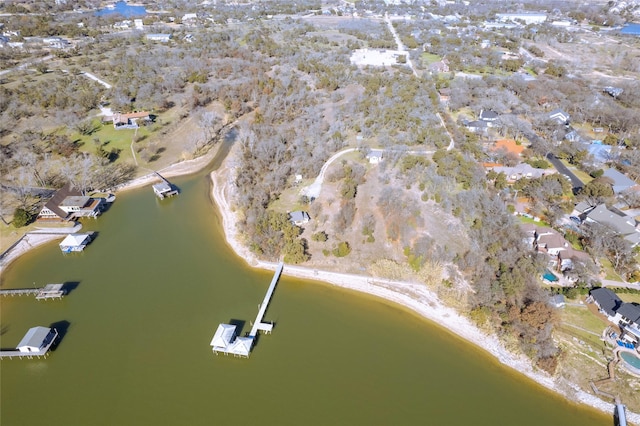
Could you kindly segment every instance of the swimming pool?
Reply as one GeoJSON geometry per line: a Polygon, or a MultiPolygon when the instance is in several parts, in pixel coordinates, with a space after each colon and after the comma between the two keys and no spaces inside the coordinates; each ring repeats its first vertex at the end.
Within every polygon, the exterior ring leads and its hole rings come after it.
{"type": "Polygon", "coordinates": [[[550,282],[555,282],[559,280],[550,270],[546,269],[545,270],[542,276],[543,276],[544,279],[550,282]]]}
{"type": "Polygon", "coordinates": [[[640,372],[640,358],[636,355],[630,352],[620,352],[620,356],[624,362],[635,369],[639,372],[640,372]]]}

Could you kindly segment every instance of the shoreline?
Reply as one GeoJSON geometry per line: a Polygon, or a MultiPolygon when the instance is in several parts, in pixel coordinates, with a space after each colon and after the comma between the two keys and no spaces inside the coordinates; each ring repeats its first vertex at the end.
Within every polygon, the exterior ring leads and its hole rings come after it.
{"type": "MultiPolygon", "coordinates": [[[[487,352],[502,364],[522,374],[549,390],[561,395],[571,402],[587,405],[608,415],[613,415],[614,405],[578,388],[575,384],[564,381],[559,382],[544,372],[534,370],[530,360],[523,355],[517,355],[506,350],[496,337],[487,335],[452,308],[445,306],[434,293],[429,290],[426,285],[395,281],[368,276],[325,271],[300,266],[286,265],[283,273],[288,276],[324,282],[328,284],[380,298],[410,310],[414,313],[487,352]]],[[[211,197],[216,204],[221,217],[226,244],[251,267],[269,270],[275,270],[277,263],[258,260],[240,241],[235,214],[227,200],[228,181],[222,180],[230,171],[225,160],[220,168],[209,175],[212,182],[211,197]]],[[[32,249],[64,237],[64,235],[28,233],[17,244],[8,251],[0,262],[0,277],[11,262],[32,249]]],[[[167,177],[182,176],[200,172],[215,156],[219,149],[212,149],[202,157],[173,164],[157,171],[167,177]]],[[[133,189],[149,185],[159,179],[153,171],[114,189],[118,192],[133,189]]],[[[640,425],[640,414],[627,411],[627,421],[640,425]]]]}
{"type": "MultiPolygon", "coordinates": [[[[367,276],[325,271],[299,266],[286,265],[282,273],[288,276],[325,282],[338,287],[379,297],[408,309],[490,354],[502,364],[524,375],[545,388],[565,397],[569,401],[586,405],[611,416],[615,407],[614,403],[610,403],[580,389],[575,384],[557,380],[543,372],[534,370],[531,361],[523,355],[515,354],[507,350],[497,338],[486,334],[452,308],[443,305],[439,298],[423,284],[415,284],[371,277],[367,276]]],[[[228,203],[224,176],[229,170],[225,164],[210,174],[213,185],[211,194],[220,212],[226,244],[251,267],[275,271],[277,263],[258,260],[238,239],[239,235],[234,213],[228,203]]],[[[627,420],[640,425],[640,415],[627,410],[627,420]]]]}
{"type": "MultiPolygon", "coordinates": [[[[24,254],[38,247],[56,240],[64,238],[67,235],[63,233],[57,234],[45,234],[32,231],[27,233],[7,249],[0,261],[0,277],[13,261],[14,261],[24,254]]],[[[165,177],[170,177],[183,176],[199,172],[215,157],[219,147],[213,147],[205,155],[191,160],[187,160],[172,164],[157,171],[165,177]]],[[[154,171],[149,170],[150,173],[134,179],[126,183],[110,189],[116,193],[147,186],[160,180],[154,171]]],[[[74,227],[70,232],[76,232],[79,230],[74,227]]]]}

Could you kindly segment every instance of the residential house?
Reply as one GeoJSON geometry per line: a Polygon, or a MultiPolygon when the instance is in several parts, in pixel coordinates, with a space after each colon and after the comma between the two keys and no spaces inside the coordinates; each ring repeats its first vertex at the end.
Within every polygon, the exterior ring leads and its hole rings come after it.
{"type": "MultiPolygon", "coordinates": [[[[151,118],[149,112],[143,111],[142,112],[124,113],[117,113],[110,117],[112,122],[115,129],[134,129],[139,127],[138,122],[142,121],[147,122],[151,121],[151,118]]],[[[103,122],[106,122],[110,121],[108,116],[103,119],[103,122]]]]}
{"type": "Polygon", "coordinates": [[[640,342],[640,306],[634,303],[624,303],[616,310],[616,318],[619,318],[618,324],[623,334],[622,339],[637,346],[640,342]]]}
{"type": "Polygon", "coordinates": [[[493,127],[499,117],[499,114],[492,110],[486,110],[482,109],[479,115],[479,120],[483,121],[487,123],[489,127],[493,127]]]}
{"type": "Polygon", "coordinates": [[[591,156],[594,164],[600,165],[606,163],[615,159],[617,157],[612,154],[612,146],[603,144],[601,141],[592,141],[591,143],[583,144],[591,156]]]}
{"type": "Polygon", "coordinates": [[[609,168],[603,173],[603,177],[613,180],[612,187],[613,190],[616,195],[629,189],[633,188],[637,186],[636,182],[635,182],[620,172],[613,168],[609,168]]]}
{"type": "Polygon", "coordinates": [[[553,120],[561,124],[565,125],[569,125],[570,117],[570,115],[561,109],[555,109],[548,114],[548,118],[549,120],[553,120]]]}
{"type": "Polygon", "coordinates": [[[100,198],[93,198],[86,196],[71,195],[66,197],[59,205],[60,209],[65,212],[74,219],[81,217],[90,217],[95,218],[100,215],[103,210],[106,203],[104,199],[100,198]]]}
{"type": "Polygon", "coordinates": [[[583,264],[588,261],[589,255],[573,248],[570,243],[566,240],[562,234],[552,228],[544,227],[534,224],[523,224],[519,226],[526,234],[525,243],[535,251],[544,254],[548,255],[548,267],[554,269],[558,272],[565,273],[565,278],[570,280],[572,279],[567,273],[573,269],[575,264],[579,263],[583,264]]]}
{"type": "Polygon", "coordinates": [[[309,222],[310,218],[310,217],[306,211],[294,211],[289,213],[289,218],[291,222],[298,226],[300,226],[309,222]]]}
{"type": "Polygon", "coordinates": [[[371,150],[366,156],[370,164],[379,164],[383,159],[383,151],[381,150],[371,150]]]}
{"type": "Polygon", "coordinates": [[[38,220],[63,220],[70,221],[82,217],[91,217],[95,218],[101,214],[106,204],[106,200],[99,198],[93,198],[85,196],[78,190],[74,188],[71,184],[67,184],[55,193],[53,197],[44,205],[37,217],[38,220]]]}
{"type": "Polygon", "coordinates": [[[636,228],[636,222],[634,218],[626,215],[622,212],[616,209],[608,209],[605,204],[600,204],[587,213],[580,216],[583,221],[589,222],[593,222],[609,226],[616,232],[623,236],[632,246],[640,245],[640,233],[636,228]]]}
{"type": "Polygon", "coordinates": [[[587,202],[583,201],[581,201],[575,205],[574,209],[572,213],[573,216],[579,216],[587,213],[592,210],[596,207],[587,202]]]}
{"type": "Polygon", "coordinates": [[[556,173],[555,170],[540,169],[532,167],[532,166],[526,163],[521,163],[513,167],[508,167],[499,165],[487,167],[487,169],[493,170],[497,173],[504,173],[508,181],[513,182],[517,181],[523,178],[531,179],[534,178],[539,178],[548,174],[556,173]]]}
{"type": "Polygon", "coordinates": [[[582,138],[580,135],[575,129],[572,129],[564,135],[564,139],[571,142],[582,142],[582,138]]]}
{"type": "Polygon", "coordinates": [[[477,120],[475,121],[467,121],[463,123],[467,128],[470,131],[476,133],[486,133],[488,129],[488,123],[484,121],[477,120]]]}
{"type": "Polygon", "coordinates": [[[590,291],[590,296],[586,301],[595,303],[601,313],[602,312],[608,319],[613,322],[617,310],[623,303],[616,293],[607,288],[597,288],[590,291]]]}
{"type": "Polygon", "coordinates": [[[595,303],[601,312],[606,315],[608,320],[619,327],[621,331],[620,340],[636,345],[640,344],[640,306],[633,303],[625,303],[612,291],[606,288],[598,288],[590,291],[590,295],[587,301],[595,303]]]}

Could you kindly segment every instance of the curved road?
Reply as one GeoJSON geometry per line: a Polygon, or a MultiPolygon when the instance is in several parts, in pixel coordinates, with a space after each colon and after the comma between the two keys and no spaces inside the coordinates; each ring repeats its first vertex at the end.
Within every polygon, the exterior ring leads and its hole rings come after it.
{"type": "MultiPolygon", "coordinates": [[[[328,168],[331,164],[341,156],[347,153],[359,150],[361,148],[348,148],[336,153],[328,159],[322,167],[318,176],[311,185],[305,187],[300,190],[301,194],[310,198],[318,198],[325,175],[328,168]]],[[[432,155],[436,151],[415,151],[411,150],[407,151],[379,148],[371,148],[371,150],[387,152],[400,152],[412,155],[432,155]]],[[[447,149],[448,150],[453,149],[453,139],[451,139],[451,143],[447,149]]]]}
{"type": "Polygon", "coordinates": [[[356,148],[348,148],[338,152],[329,158],[322,167],[318,176],[313,183],[309,186],[302,189],[301,193],[309,198],[318,198],[325,175],[328,166],[338,158],[344,154],[358,150],[356,148]]]}

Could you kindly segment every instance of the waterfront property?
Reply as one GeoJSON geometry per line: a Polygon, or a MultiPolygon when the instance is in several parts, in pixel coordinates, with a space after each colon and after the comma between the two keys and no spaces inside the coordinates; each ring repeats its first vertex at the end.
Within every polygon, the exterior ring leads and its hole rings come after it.
{"type": "Polygon", "coordinates": [[[258,313],[254,322],[252,328],[247,337],[243,337],[237,336],[235,325],[227,324],[220,324],[217,329],[210,344],[214,353],[217,354],[220,352],[248,358],[254,342],[259,330],[269,334],[273,328],[273,324],[263,322],[263,318],[276,286],[283,269],[284,263],[280,262],[275,272],[269,287],[263,301],[260,305],[258,313]]]}
{"type": "Polygon", "coordinates": [[[39,326],[29,329],[28,331],[19,343],[15,350],[0,351],[0,358],[12,358],[17,357],[21,358],[26,357],[30,359],[34,357],[46,356],[49,350],[56,340],[58,336],[58,333],[55,329],[46,327],[39,326]]]}
{"type": "Polygon", "coordinates": [[[621,334],[618,342],[628,345],[632,348],[640,346],[640,305],[632,303],[625,303],[612,291],[606,288],[597,288],[590,291],[590,295],[586,302],[594,302],[601,312],[606,316],[609,321],[619,327],[621,334]]]}
{"type": "Polygon", "coordinates": [[[70,221],[82,217],[90,217],[95,218],[101,214],[104,209],[106,204],[106,200],[102,198],[94,198],[83,195],[78,189],[74,188],[71,184],[67,184],[55,193],[53,197],[49,200],[41,210],[38,215],[38,220],[59,220],[70,221]]]}
{"type": "Polygon", "coordinates": [[[60,248],[63,253],[78,252],[83,251],[86,246],[91,242],[92,238],[92,233],[78,233],[76,234],[70,234],[59,244],[60,248]]]}

